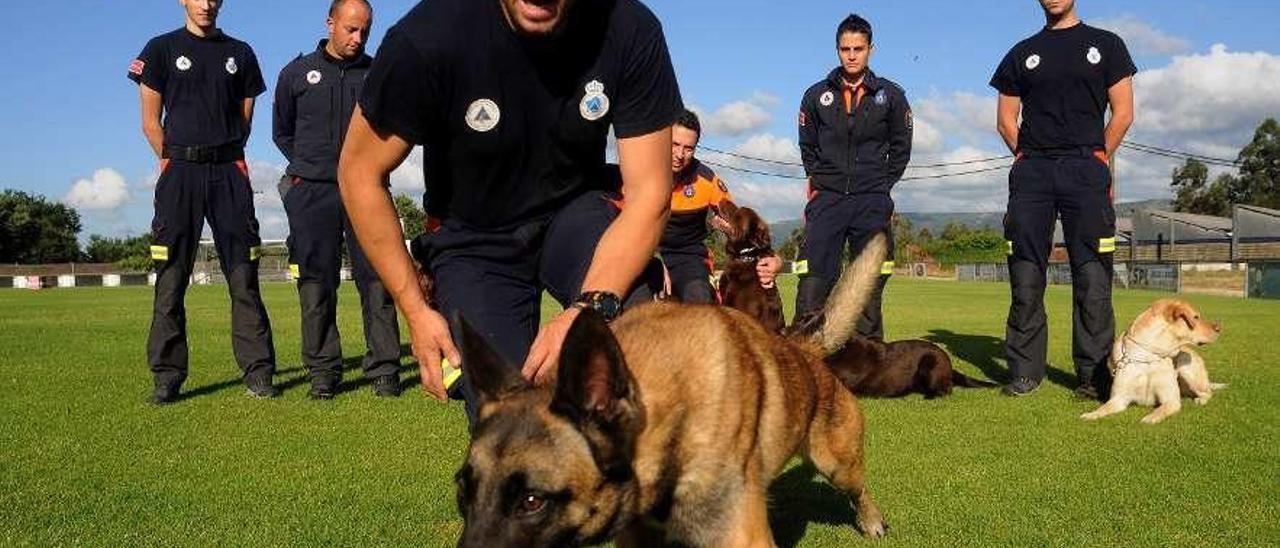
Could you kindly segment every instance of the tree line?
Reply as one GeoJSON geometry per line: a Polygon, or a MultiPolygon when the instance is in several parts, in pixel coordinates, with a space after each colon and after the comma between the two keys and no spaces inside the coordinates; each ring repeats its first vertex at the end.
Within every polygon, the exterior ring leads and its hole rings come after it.
{"type": "MultiPolygon", "coordinates": [[[[80,214],[68,205],[51,201],[43,196],[22,191],[6,189],[0,191],[0,264],[33,264],[88,263],[112,264],[124,271],[140,272],[150,270],[152,263],[150,248],[154,240],[150,233],[133,236],[111,237],[95,234],[91,235],[82,247],[79,237],[83,227],[80,214]]],[[[407,238],[415,237],[422,232],[425,215],[415,199],[399,194],[395,199],[395,207],[404,221],[407,238]]]]}
{"type": "Polygon", "coordinates": [[[1210,181],[1209,165],[1197,159],[1187,159],[1184,164],[1173,171],[1171,185],[1175,192],[1174,211],[1224,217],[1231,216],[1233,204],[1243,204],[1280,209],[1280,126],[1275,119],[1268,118],[1258,127],[1251,142],[1240,151],[1235,162],[1238,166],[1236,172],[1221,173],[1210,181]]]}

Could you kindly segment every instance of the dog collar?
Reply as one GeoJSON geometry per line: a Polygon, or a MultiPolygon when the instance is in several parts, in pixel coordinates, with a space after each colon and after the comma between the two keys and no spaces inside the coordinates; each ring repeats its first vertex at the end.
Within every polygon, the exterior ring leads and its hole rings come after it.
{"type": "Polygon", "coordinates": [[[1126,366],[1130,364],[1139,364],[1152,363],[1168,359],[1168,357],[1156,351],[1136,340],[1130,333],[1126,332],[1122,339],[1126,343],[1121,345],[1121,353],[1114,361],[1114,366],[1113,373],[1121,371],[1126,366]],[[1129,348],[1134,348],[1138,351],[1132,352],[1125,352],[1129,348]]]}
{"type": "Polygon", "coordinates": [[[771,249],[767,248],[761,248],[749,247],[739,251],[733,258],[734,262],[749,263],[753,263],[757,262],[763,257],[771,253],[771,249]]]}

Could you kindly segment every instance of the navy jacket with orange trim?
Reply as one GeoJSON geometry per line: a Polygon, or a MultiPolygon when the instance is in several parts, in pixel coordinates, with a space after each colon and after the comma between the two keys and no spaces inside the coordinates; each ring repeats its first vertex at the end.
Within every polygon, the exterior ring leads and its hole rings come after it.
{"type": "Polygon", "coordinates": [[[836,68],[825,79],[808,88],[802,100],[799,118],[799,141],[804,167],[812,188],[848,194],[873,193],[887,194],[901,178],[910,160],[913,128],[912,112],[904,91],[894,82],[877,76],[868,69],[859,93],[852,93],[853,100],[846,104],[842,69],[836,68]]]}

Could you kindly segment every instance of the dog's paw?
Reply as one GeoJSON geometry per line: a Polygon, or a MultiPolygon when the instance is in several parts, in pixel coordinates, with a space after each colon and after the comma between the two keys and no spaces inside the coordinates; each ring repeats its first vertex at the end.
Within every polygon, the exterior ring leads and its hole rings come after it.
{"type": "Polygon", "coordinates": [[[1205,393],[1197,396],[1194,400],[1198,405],[1206,405],[1210,401],[1212,394],[1210,393],[1205,393]]]}
{"type": "Polygon", "coordinates": [[[873,521],[859,521],[858,525],[863,535],[872,539],[879,539],[884,537],[887,533],[888,525],[881,519],[877,519],[873,521]]]}
{"type": "Polygon", "coordinates": [[[1144,424],[1156,424],[1160,422],[1166,418],[1162,415],[1157,413],[1152,413],[1143,417],[1140,421],[1144,424]]]}
{"type": "Polygon", "coordinates": [[[1093,421],[1102,418],[1102,416],[1099,412],[1095,411],[1094,412],[1090,412],[1080,415],[1081,419],[1089,421],[1093,421]]]}

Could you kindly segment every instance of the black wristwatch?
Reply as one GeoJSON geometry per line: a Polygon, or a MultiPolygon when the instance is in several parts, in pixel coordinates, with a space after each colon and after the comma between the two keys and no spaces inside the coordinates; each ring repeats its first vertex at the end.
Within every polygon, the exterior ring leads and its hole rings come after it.
{"type": "Polygon", "coordinates": [[[619,316],[622,311],[622,303],[620,297],[613,293],[605,291],[587,291],[575,298],[571,306],[581,309],[585,309],[590,308],[601,314],[604,318],[606,322],[610,322],[619,316]]]}

